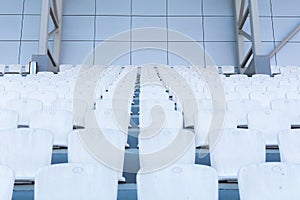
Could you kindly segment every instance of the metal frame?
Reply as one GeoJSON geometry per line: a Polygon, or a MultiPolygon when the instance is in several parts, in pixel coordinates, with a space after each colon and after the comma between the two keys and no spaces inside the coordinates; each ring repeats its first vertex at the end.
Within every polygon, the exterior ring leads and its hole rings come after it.
{"type": "Polygon", "coordinates": [[[237,42],[239,71],[241,73],[245,73],[250,75],[256,73],[270,73],[270,61],[269,56],[263,55],[262,51],[262,47],[260,31],[260,26],[258,8],[258,0],[247,0],[248,4],[246,8],[246,0],[234,0],[235,11],[236,27],[237,42]],[[250,20],[250,25],[251,33],[247,33],[244,29],[245,24],[248,19],[250,20]],[[251,47],[245,54],[245,46],[244,41],[245,39],[251,42],[251,47]],[[267,63],[267,59],[269,60],[267,63]]]}
{"type": "Polygon", "coordinates": [[[63,0],[42,0],[41,12],[40,29],[39,46],[39,50],[38,52],[39,56],[47,56],[53,66],[57,66],[59,65],[60,55],[61,37],[62,29],[62,24],[63,4],[63,0]],[[50,38],[53,38],[53,52],[50,51],[48,44],[50,38]],[[51,19],[54,25],[54,29],[53,30],[49,30],[50,21],[51,19]]]}

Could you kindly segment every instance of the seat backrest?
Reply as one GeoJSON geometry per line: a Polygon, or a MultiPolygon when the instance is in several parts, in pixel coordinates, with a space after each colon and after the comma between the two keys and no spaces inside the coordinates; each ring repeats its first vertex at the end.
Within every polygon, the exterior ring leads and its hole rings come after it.
{"type": "Polygon", "coordinates": [[[246,125],[247,123],[247,116],[248,112],[262,109],[262,107],[259,101],[246,99],[241,99],[243,100],[235,100],[227,101],[226,105],[227,111],[233,114],[237,119],[237,124],[240,125],[246,125]]]}
{"type": "Polygon", "coordinates": [[[274,200],[291,199],[300,199],[300,192],[299,188],[300,180],[300,165],[289,163],[279,163],[273,162],[271,163],[264,163],[256,164],[244,167],[239,170],[238,177],[238,181],[240,197],[241,200],[255,200],[270,199],[274,200]]]}
{"type": "Polygon", "coordinates": [[[280,110],[285,113],[286,113],[289,120],[292,125],[300,125],[300,98],[299,100],[295,99],[290,99],[280,98],[282,99],[278,99],[271,101],[271,108],[274,110],[280,110]]]}
{"type": "Polygon", "coordinates": [[[37,128],[46,129],[52,132],[53,136],[54,136],[54,140],[53,144],[55,145],[62,146],[67,146],[69,133],[73,130],[73,116],[71,112],[67,111],[60,110],[58,111],[40,111],[32,112],[29,119],[29,127],[32,128],[37,128]]]}
{"type": "Polygon", "coordinates": [[[18,128],[20,129],[12,129],[8,130],[0,131],[0,153],[1,155],[0,160],[0,164],[7,166],[11,168],[15,171],[15,178],[19,180],[34,180],[35,174],[37,170],[41,167],[46,166],[51,164],[52,148],[53,138],[52,133],[46,130],[38,129],[18,128]]]}
{"type": "Polygon", "coordinates": [[[277,138],[278,132],[283,131],[290,130],[291,126],[290,122],[282,111],[274,110],[256,110],[248,113],[247,117],[248,123],[248,128],[254,130],[256,130],[262,132],[265,138],[266,144],[267,145],[277,145],[278,143],[277,138]]]}
{"type": "Polygon", "coordinates": [[[0,91],[0,109],[2,108],[6,109],[8,108],[7,105],[9,105],[10,100],[15,99],[16,99],[20,98],[20,94],[18,92],[14,91],[0,91]]]}
{"type": "Polygon", "coordinates": [[[84,126],[85,124],[85,117],[87,110],[87,104],[84,100],[78,99],[56,99],[52,104],[52,110],[65,110],[69,111],[73,113],[74,120],[74,124],[78,126],[84,126]]]}
{"type": "Polygon", "coordinates": [[[159,130],[145,129],[140,131],[139,139],[138,142],[139,146],[140,164],[141,168],[149,168],[164,167],[173,164],[191,164],[195,163],[195,138],[194,134],[190,131],[181,129],[165,129],[159,130]],[[172,152],[172,154],[169,153],[172,152]]]}
{"type": "Polygon", "coordinates": [[[41,91],[37,91],[31,92],[27,94],[29,99],[34,99],[39,100],[43,102],[43,109],[46,110],[50,110],[53,102],[54,101],[58,98],[58,96],[57,92],[51,91],[39,90],[41,91]]]}
{"type": "Polygon", "coordinates": [[[217,175],[214,169],[210,167],[201,165],[195,165],[191,164],[189,165],[176,165],[163,169],[158,170],[151,173],[145,173],[143,169],[140,170],[137,175],[137,186],[138,200],[151,200],[155,199],[166,200],[174,200],[193,199],[218,200],[218,180],[217,175]]]}
{"type": "Polygon", "coordinates": [[[43,104],[41,101],[33,99],[26,99],[23,98],[19,99],[15,99],[10,101],[9,104],[10,109],[14,110],[14,111],[18,112],[19,116],[19,120],[18,124],[20,125],[24,125],[28,126],[29,124],[29,117],[31,113],[37,111],[41,111],[43,106],[43,104]]]}
{"type": "Polygon", "coordinates": [[[300,148],[300,129],[293,129],[289,131],[282,131],[278,136],[278,141],[280,154],[280,158],[281,162],[287,162],[296,163],[300,164],[300,154],[299,156],[300,148]]]}
{"type": "Polygon", "coordinates": [[[117,198],[118,183],[117,176],[113,171],[108,169],[106,170],[98,165],[94,164],[58,164],[42,168],[39,170],[36,176],[34,194],[35,200],[54,200],[52,199],[61,200],[70,199],[79,200],[83,199],[96,200],[102,199],[109,200],[116,200],[117,198]]]}
{"type": "Polygon", "coordinates": [[[125,141],[125,135],[121,131],[113,130],[102,130],[102,133],[107,143],[103,145],[99,144],[99,151],[97,152],[102,152],[102,155],[106,154],[102,159],[104,160],[98,160],[102,158],[98,155],[94,155],[90,153],[81,137],[81,136],[85,137],[87,135],[92,133],[88,129],[79,130],[74,131],[69,135],[68,148],[68,163],[89,163],[98,164],[104,168],[108,168],[114,171],[119,174],[119,178],[123,177],[122,176],[124,161],[124,153],[120,152],[125,152],[125,143],[128,141],[125,141]],[[114,159],[118,163],[109,163],[107,159],[111,157],[111,152],[106,150],[111,148],[116,150],[121,154],[114,154],[114,159]]]}
{"type": "Polygon", "coordinates": [[[8,71],[10,72],[17,73],[21,73],[22,71],[22,65],[20,64],[9,64],[8,67],[8,71]]]}
{"type": "Polygon", "coordinates": [[[60,64],[59,68],[59,72],[65,72],[72,69],[73,67],[73,65],[71,64],[60,64]]]}
{"type": "Polygon", "coordinates": [[[210,153],[211,166],[217,170],[220,179],[236,179],[238,171],[241,167],[251,164],[265,162],[265,144],[264,139],[262,133],[256,131],[244,129],[223,129],[219,135],[216,142],[211,143],[209,147],[210,153]]]}
{"type": "Polygon", "coordinates": [[[11,129],[17,128],[18,127],[18,123],[19,117],[18,112],[14,111],[15,110],[4,109],[0,109],[0,130],[11,129]]]}
{"type": "Polygon", "coordinates": [[[11,169],[5,166],[0,166],[0,199],[3,200],[11,200],[12,198],[13,191],[14,185],[14,171],[11,169]]]}

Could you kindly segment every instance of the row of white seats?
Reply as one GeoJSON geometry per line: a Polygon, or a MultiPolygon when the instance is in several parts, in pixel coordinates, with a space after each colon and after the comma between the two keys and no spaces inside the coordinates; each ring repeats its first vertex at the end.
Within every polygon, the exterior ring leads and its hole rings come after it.
{"type": "MultiPolygon", "coordinates": [[[[59,200],[70,199],[85,199],[96,200],[102,198],[108,200],[116,200],[117,196],[118,186],[115,174],[108,170],[104,170],[97,165],[89,164],[60,164],[42,168],[38,171],[35,183],[34,195],[36,200],[46,200],[55,199],[59,200]]],[[[218,181],[216,173],[212,168],[206,166],[196,165],[177,165],[150,173],[145,173],[141,169],[137,176],[137,194],[139,200],[161,199],[170,200],[195,199],[218,200],[218,181]]],[[[240,169],[238,180],[240,199],[272,199],[277,200],[286,199],[300,199],[300,194],[298,188],[300,177],[300,165],[288,163],[261,163],[247,166],[240,169]]],[[[9,200],[12,198],[13,186],[13,171],[5,167],[0,167],[1,181],[0,194],[1,200],[9,200]]]]}
{"type": "MultiPolygon", "coordinates": [[[[0,142],[1,152],[0,165],[7,166],[14,170],[14,174],[16,181],[34,181],[38,169],[42,167],[51,165],[53,138],[53,134],[49,131],[44,129],[26,128],[18,128],[20,129],[1,130],[0,135],[1,140],[0,142]]],[[[83,142],[87,135],[88,134],[101,134],[92,130],[77,130],[69,134],[68,141],[68,163],[92,163],[97,164],[104,169],[108,168],[113,171],[118,175],[119,180],[125,181],[122,175],[124,155],[119,154],[118,157],[114,154],[114,159],[119,160],[122,166],[107,166],[109,162],[103,163],[107,160],[98,160],[101,158],[94,157],[97,155],[91,155],[86,148],[83,142]]],[[[124,135],[121,131],[113,130],[109,130],[102,130],[104,137],[96,137],[100,139],[98,143],[109,142],[122,152],[125,150],[124,135]]],[[[100,150],[99,151],[108,158],[111,156],[112,152],[107,152],[104,146],[99,146],[100,150]]]]}

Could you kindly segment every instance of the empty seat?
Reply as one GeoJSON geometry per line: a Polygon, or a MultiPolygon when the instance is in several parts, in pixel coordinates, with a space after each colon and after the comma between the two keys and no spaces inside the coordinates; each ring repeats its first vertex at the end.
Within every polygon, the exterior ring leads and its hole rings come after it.
{"type": "Polygon", "coordinates": [[[39,100],[43,102],[43,110],[51,110],[51,106],[54,101],[58,98],[58,94],[56,92],[52,91],[47,91],[41,90],[43,91],[37,91],[31,92],[27,94],[27,98],[32,99],[34,99],[39,100]]]}
{"type": "Polygon", "coordinates": [[[0,109],[2,108],[6,109],[5,108],[7,109],[8,108],[7,105],[9,105],[9,104],[12,99],[16,99],[20,98],[20,94],[18,92],[14,91],[0,91],[0,109]]]}
{"type": "Polygon", "coordinates": [[[277,139],[279,131],[286,131],[290,130],[291,126],[288,119],[287,118],[284,114],[283,112],[275,110],[255,110],[257,111],[252,111],[248,113],[247,117],[248,121],[248,128],[254,130],[260,131],[264,136],[266,143],[266,145],[277,145],[278,143],[277,139]]]}
{"type": "Polygon", "coordinates": [[[227,75],[231,74],[234,74],[235,72],[235,67],[231,65],[225,65],[221,66],[222,75],[223,74],[229,74],[227,75]]]}
{"type": "Polygon", "coordinates": [[[300,149],[300,129],[293,129],[289,131],[284,131],[280,133],[279,132],[278,139],[280,154],[280,158],[281,162],[297,163],[300,164],[300,153],[299,155],[300,149]]]}
{"type": "Polygon", "coordinates": [[[73,65],[71,64],[60,64],[59,67],[59,72],[65,72],[72,69],[73,67],[73,65]]]}
{"type": "Polygon", "coordinates": [[[80,126],[84,127],[85,123],[85,117],[87,110],[87,104],[84,100],[78,99],[56,99],[52,104],[52,110],[65,110],[69,111],[73,113],[74,123],[75,126],[80,126]]]}
{"type": "Polygon", "coordinates": [[[181,129],[166,129],[166,128],[155,130],[156,126],[154,129],[149,128],[141,130],[139,136],[138,144],[139,144],[140,167],[142,168],[155,169],[168,166],[174,164],[191,164],[195,163],[195,138],[194,134],[190,131],[181,129]]]}
{"type": "Polygon", "coordinates": [[[182,113],[178,111],[165,109],[161,109],[156,107],[153,107],[150,113],[141,112],[139,116],[139,127],[142,128],[150,128],[154,123],[159,122],[158,124],[160,124],[161,128],[165,128],[178,129],[183,128],[183,118],[182,113]],[[159,121],[160,119],[160,123],[159,121]]]}
{"type": "Polygon", "coordinates": [[[283,115],[285,113],[279,110],[274,110],[266,109],[264,110],[257,110],[249,112],[247,116],[248,124],[248,128],[251,129],[261,131],[264,135],[266,142],[267,145],[277,145],[277,137],[279,132],[284,131],[289,131],[291,128],[291,124],[287,117],[283,115]]]}
{"type": "Polygon", "coordinates": [[[0,64],[0,76],[2,73],[2,76],[5,72],[6,65],[4,64],[0,64]]]}
{"type": "Polygon", "coordinates": [[[262,108],[262,107],[259,101],[246,99],[241,99],[239,100],[235,100],[227,101],[226,105],[227,111],[227,112],[231,113],[236,117],[237,121],[237,125],[247,125],[247,116],[248,112],[256,110],[261,110],[262,108]]]}
{"type": "Polygon", "coordinates": [[[81,136],[86,136],[89,134],[101,134],[98,132],[94,132],[95,130],[81,129],[83,130],[78,130],[74,131],[69,135],[68,148],[68,163],[89,163],[98,164],[104,168],[108,168],[113,171],[119,174],[119,181],[125,181],[125,178],[122,177],[123,167],[124,161],[125,143],[128,141],[125,141],[126,137],[125,134],[120,131],[116,130],[106,129],[102,131],[103,137],[97,137],[102,139],[99,142],[99,152],[103,153],[102,161],[101,158],[96,155],[91,154],[88,149],[86,149],[85,145],[81,139],[81,136]],[[114,153],[113,156],[116,163],[109,163],[107,159],[111,157],[113,152],[108,151],[109,147],[118,150],[119,154],[114,153]]]}
{"type": "Polygon", "coordinates": [[[12,198],[13,191],[14,185],[14,171],[11,169],[5,166],[0,166],[0,199],[3,200],[11,200],[12,198]]]}
{"type": "Polygon", "coordinates": [[[241,200],[265,200],[269,199],[276,200],[289,199],[293,200],[300,199],[300,192],[299,188],[300,180],[300,165],[296,164],[286,163],[278,163],[264,163],[256,164],[248,166],[241,168],[238,174],[238,181],[240,197],[241,200]]]}
{"type": "Polygon", "coordinates": [[[147,171],[147,169],[142,169],[138,172],[137,177],[137,186],[138,200],[151,200],[155,199],[160,200],[178,200],[189,199],[218,200],[218,179],[215,170],[208,166],[196,165],[191,164],[189,165],[175,165],[167,168],[161,169],[157,169],[156,171],[152,172],[147,171]]]}
{"type": "Polygon", "coordinates": [[[219,180],[224,180],[236,179],[238,171],[241,167],[246,166],[250,164],[265,162],[265,144],[263,136],[261,133],[252,130],[242,129],[224,129],[220,131],[219,135],[215,142],[214,139],[216,132],[213,133],[210,138],[211,139],[209,148],[210,150],[210,154],[211,166],[217,170],[219,176],[219,180]]]}
{"type": "Polygon", "coordinates": [[[53,137],[50,131],[39,129],[35,129],[21,128],[19,129],[13,129],[0,131],[0,164],[7,166],[11,168],[15,171],[15,178],[18,180],[34,180],[35,174],[40,167],[46,166],[51,164],[52,149],[53,137]]]}
{"type": "Polygon", "coordinates": [[[288,118],[290,123],[293,125],[300,125],[300,98],[299,100],[295,99],[277,99],[272,101],[271,102],[271,108],[274,110],[279,110],[286,114],[288,118]]]}
{"type": "Polygon", "coordinates": [[[22,65],[20,64],[9,64],[8,67],[8,72],[11,73],[20,73],[18,74],[22,73],[22,65]]]}
{"type": "Polygon", "coordinates": [[[13,110],[4,109],[0,109],[0,130],[11,129],[13,129],[18,127],[18,123],[19,117],[18,112],[17,112],[13,110]]]}
{"type": "Polygon", "coordinates": [[[260,102],[264,109],[269,109],[270,107],[270,102],[273,100],[280,98],[285,98],[285,93],[278,93],[274,91],[265,92],[261,92],[257,91],[255,92],[250,92],[250,94],[249,95],[251,100],[255,100],[260,102]]]}
{"type": "Polygon", "coordinates": [[[110,200],[117,200],[117,195],[118,185],[117,176],[114,171],[100,167],[95,164],[60,164],[58,165],[54,165],[47,167],[41,168],[38,172],[36,176],[34,194],[35,200],[64,200],[68,199],[77,200],[87,199],[92,200],[97,200],[101,199],[110,200]]]}
{"type": "Polygon", "coordinates": [[[198,147],[203,146],[207,146],[208,144],[208,137],[211,132],[215,129],[230,128],[237,128],[237,120],[235,116],[228,112],[223,112],[215,111],[215,113],[211,110],[198,110],[197,116],[195,116],[195,125],[194,129],[196,136],[196,146],[198,147]],[[223,114],[223,118],[221,120],[221,118],[223,114]]]}
{"type": "Polygon", "coordinates": [[[33,99],[26,99],[20,98],[22,99],[15,99],[10,101],[9,104],[10,109],[14,110],[14,111],[18,112],[19,116],[18,125],[24,126],[28,126],[29,124],[29,117],[31,113],[37,111],[41,111],[43,106],[43,104],[41,101],[33,99]]]}
{"type": "Polygon", "coordinates": [[[30,116],[29,123],[29,127],[32,128],[37,128],[46,129],[51,131],[54,137],[53,145],[60,146],[66,147],[68,143],[68,137],[69,133],[73,130],[73,116],[71,112],[67,111],[59,110],[61,111],[42,111],[32,112],[30,116]]]}

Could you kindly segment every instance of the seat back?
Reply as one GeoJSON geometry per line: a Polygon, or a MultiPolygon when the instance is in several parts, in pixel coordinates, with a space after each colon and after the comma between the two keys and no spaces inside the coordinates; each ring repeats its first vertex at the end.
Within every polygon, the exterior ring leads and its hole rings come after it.
{"type": "Polygon", "coordinates": [[[36,176],[34,194],[35,200],[64,200],[68,199],[79,200],[83,199],[96,200],[102,199],[109,200],[116,200],[117,198],[118,182],[116,174],[111,170],[103,168],[98,165],[94,164],[59,164],[41,168],[38,172],[36,176]]]}
{"type": "Polygon", "coordinates": [[[210,145],[210,153],[211,167],[215,168],[218,173],[220,179],[236,179],[238,171],[241,167],[251,164],[265,162],[265,144],[264,139],[262,133],[251,130],[243,129],[223,129],[216,142],[210,145]]]}
{"type": "Polygon", "coordinates": [[[241,200],[255,200],[270,199],[274,200],[291,199],[300,199],[300,192],[299,188],[300,180],[300,165],[288,163],[273,163],[264,163],[256,164],[248,166],[241,168],[238,174],[238,181],[240,197],[241,200]]]}
{"type": "Polygon", "coordinates": [[[14,185],[14,171],[11,169],[5,166],[0,166],[0,199],[3,200],[11,200],[12,198],[13,191],[14,185]]]}
{"type": "Polygon", "coordinates": [[[46,130],[38,129],[18,128],[20,129],[12,129],[8,130],[0,131],[0,164],[7,166],[11,168],[15,171],[15,178],[19,180],[34,180],[35,174],[37,170],[41,167],[46,166],[51,164],[52,148],[53,138],[52,133],[46,130]]]}
{"type": "Polygon", "coordinates": [[[218,179],[215,170],[208,166],[196,165],[191,164],[189,165],[176,165],[150,173],[144,173],[143,169],[140,170],[137,175],[137,186],[138,200],[151,200],[155,199],[166,200],[174,200],[193,199],[218,200],[218,179]]]}

